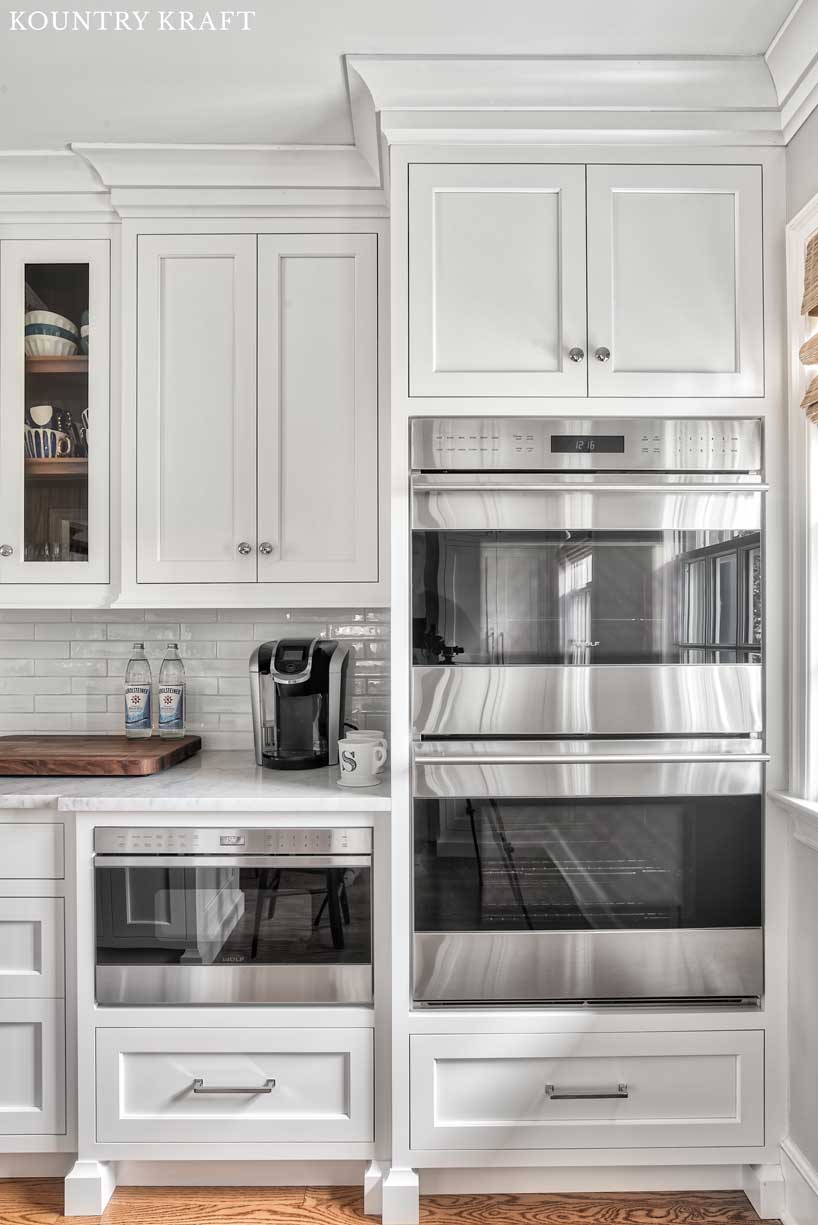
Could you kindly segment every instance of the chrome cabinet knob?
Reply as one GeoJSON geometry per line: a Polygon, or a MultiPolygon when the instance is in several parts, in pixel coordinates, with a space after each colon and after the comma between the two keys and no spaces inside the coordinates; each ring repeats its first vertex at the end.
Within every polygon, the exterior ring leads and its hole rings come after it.
{"type": "Polygon", "coordinates": [[[607,362],[611,356],[610,350],[606,347],[600,347],[596,349],[595,354],[596,360],[602,363],[607,362]]]}
{"type": "Polygon", "coordinates": [[[14,551],[12,545],[4,544],[0,546],[0,554],[3,558],[7,558],[12,556],[14,551]]]}
{"type": "Polygon", "coordinates": [[[272,543],[266,541],[259,544],[259,552],[264,555],[269,555],[273,553],[274,547],[272,543]]]}
{"type": "Polygon", "coordinates": [[[568,356],[573,363],[580,363],[584,360],[585,354],[583,349],[578,347],[574,347],[569,350],[568,356]]]}
{"type": "Polygon", "coordinates": [[[239,543],[238,548],[238,553],[243,556],[249,555],[252,551],[252,545],[249,543],[244,541],[239,543]]]}

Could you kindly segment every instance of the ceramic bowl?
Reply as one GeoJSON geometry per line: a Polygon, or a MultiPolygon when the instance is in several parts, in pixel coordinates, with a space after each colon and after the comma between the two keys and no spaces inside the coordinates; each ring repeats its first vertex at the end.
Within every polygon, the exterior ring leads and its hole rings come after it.
{"type": "Polygon", "coordinates": [[[32,405],[28,411],[29,418],[35,427],[41,427],[48,426],[52,419],[54,414],[54,409],[52,405],[48,404],[32,405]]]}
{"type": "Polygon", "coordinates": [[[27,457],[40,459],[62,457],[68,456],[71,452],[72,446],[71,440],[66,433],[51,428],[33,427],[25,426],[25,453],[27,457]]]}
{"type": "Polygon", "coordinates": [[[24,322],[27,328],[30,325],[47,325],[58,328],[71,334],[76,338],[79,334],[79,329],[72,321],[65,317],[53,312],[42,310],[33,310],[25,313],[24,322]]]}

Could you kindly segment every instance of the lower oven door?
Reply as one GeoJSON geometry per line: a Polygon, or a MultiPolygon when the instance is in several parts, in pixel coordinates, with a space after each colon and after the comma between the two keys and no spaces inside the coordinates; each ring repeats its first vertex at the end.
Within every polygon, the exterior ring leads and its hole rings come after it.
{"type": "Polygon", "coordinates": [[[416,747],[414,773],[414,996],[421,1003],[757,1001],[763,990],[762,872],[763,856],[763,754],[758,741],[674,742],[424,742],[416,747]]]}
{"type": "Polygon", "coordinates": [[[372,912],[371,857],[350,855],[218,856],[97,855],[94,860],[96,916],[96,996],[98,1003],[112,1005],[318,1003],[366,1004],[372,1001],[372,912]]]}

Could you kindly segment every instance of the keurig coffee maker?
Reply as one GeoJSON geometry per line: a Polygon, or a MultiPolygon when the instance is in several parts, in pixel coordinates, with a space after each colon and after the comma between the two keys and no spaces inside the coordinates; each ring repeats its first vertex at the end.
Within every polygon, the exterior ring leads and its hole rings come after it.
{"type": "Polygon", "coordinates": [[[275,769],[308,769],[338,764],[338,741],[342,734],[349,649],[332,640],[291,638],[263,643],[254,650],[250,660],[250,679],[256,761],[259,766],[275,769]]]}

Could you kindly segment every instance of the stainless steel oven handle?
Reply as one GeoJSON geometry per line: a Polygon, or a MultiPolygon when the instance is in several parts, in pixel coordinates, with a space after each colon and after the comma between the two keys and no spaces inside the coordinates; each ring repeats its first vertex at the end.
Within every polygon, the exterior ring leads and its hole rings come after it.
{"type": "Polygon", "coordinates": [[[720,493],[741,494],[766,493],[770,486],[765,483],[740,484],[736,483],[720,483],[648,485],[643,483],[623,484],[614,484],[595,481],[591,483],[576,483],[529,480],[517,483],[494,480],[481,483],[456,478],[449,480],[440,478],[428,482],[420,478],[413,478],[412,492],[421,494],[446,493],[497,493],[530,492],[580,493],[590,495],[601,493],[642,493],[671,496],[720,493]]]}
{"type": "Polygon", "coordinates": [[[315,869],[357,867],[371,867],[373,857],[356,855],[257,855],[239,856],[199,855],[186,853],[177,855],[130,854],[126,855],[107,854],[94,856],[94,867],[135,867],[192,868],[202,867],[213,868],[311,868],[315,869]]]}
{"type": "Polygon", "coordinates": [[[545,1084],[545,1094],[550,1100],[557,1101],[598,1100],[620,1100],[629,1098],[629,1086],[625,1083],[620,1083],[615,1091],[594,1091],[584,1092],[558,1091],[553,1084],[545,1084]]]}
{"type": "Polygon", "coordinates": [[[414,765],[433,766],[466,765],[484,766],[519,765],[546,765],[559,766],[570,765],[643,764],[702,763],[718,763],[725,762],[735,764],[770,762],[770,754],[715,754],[701,753],[675,754],[671,753],[634,755],[616,754],[580,755],[567,753],[563,755],[464,754],[460,753],[424,755],[422,751],[414,753],[414,765]]]}
{"type": "Polygon", "coordinates": [[[275,1079],[271,1078],[267,1079],[262,1086],[235,1087],[207,1086],[202,1078],[194,1078],[192,1085],[193,1094],[222,1095],[258,1095],[271,1093],[276,1084],[275,1079]]]}

